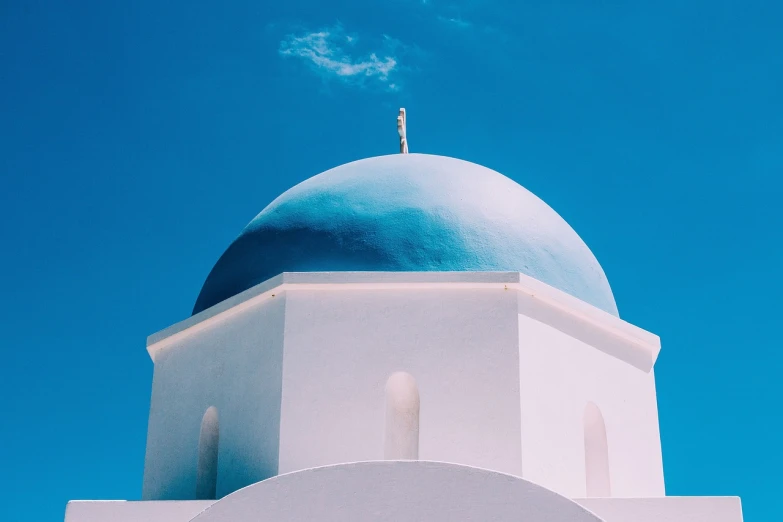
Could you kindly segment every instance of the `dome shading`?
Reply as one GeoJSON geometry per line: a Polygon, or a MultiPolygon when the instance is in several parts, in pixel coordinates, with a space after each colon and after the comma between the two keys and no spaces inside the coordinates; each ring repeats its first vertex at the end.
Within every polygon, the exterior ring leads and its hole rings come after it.
{"type": "Polygon", "coordinates": [[[342,165],[306,180],[282,194],[251,221],[216,263],[204,284],[194,308],[194,314],[283,272],[342,271],[505,271],[522,272],[617,316],[616,306],[607,278],[593,254],[572,228],[548,205],[514,181],[488,168],[453,158],[420,154],[397,154],[370,158],[342,165]]]}

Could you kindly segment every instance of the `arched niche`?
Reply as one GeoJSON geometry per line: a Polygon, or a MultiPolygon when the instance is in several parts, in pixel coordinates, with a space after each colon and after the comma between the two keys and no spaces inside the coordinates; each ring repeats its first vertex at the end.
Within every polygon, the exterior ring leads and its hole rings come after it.
{"type": "Polygon", "coordinates": [[[385,389],[386,405],[384,451],[384,460],[418,460],[420,399],[416,379],[407,372],[396,372],[388,378],[385,389]]]}
{"type": "Polygon", "coordinates": [[[218,411],[214,406],[210,406],[203,415],[199,437],[197,471],[196,500],[207,500],[216,498],[216,492],[218,468],[219,426],[218,411]]]}
{"type": "Polygon", "coordinates": [[[611,497],[611,492],[608,445],[606,427],[602,413],[596,404],[589,402],[585,408],[584,417],[585,468],[586,476],[586,493],[588,497],[611,497]]]}

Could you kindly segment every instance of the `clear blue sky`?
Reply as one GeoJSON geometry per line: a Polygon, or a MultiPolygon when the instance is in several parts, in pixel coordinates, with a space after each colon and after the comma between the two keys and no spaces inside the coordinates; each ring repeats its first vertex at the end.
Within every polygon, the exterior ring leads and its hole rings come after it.
{"type": "Polygon", "coordinates": [[[396,152],[396,108],[408,107],[411,150],[459,157],[491,167],[515,179],[553,206],[580,234],[605,268],[623,318],[661,336],[663,348],[656,368],[667,490],[670,495],[741,495],[747,520],[777,520],[783,492],[781,438],[781,296],[783,292],[780,200],[783,193],[783,4],[777,1],[662,0],[657,2],[452,0],[256,1],[211,2],[4,0],[0,2],[0,289],[0,394],[4,399],[0,424],[1,520],[61,520],[67,499],[137,499],[140,495],[152,366],[145,350],[145,336],[188,316],[205,276],[222,251],[249,220],[283,190],[323,170],[358,158],[396,152]]]}

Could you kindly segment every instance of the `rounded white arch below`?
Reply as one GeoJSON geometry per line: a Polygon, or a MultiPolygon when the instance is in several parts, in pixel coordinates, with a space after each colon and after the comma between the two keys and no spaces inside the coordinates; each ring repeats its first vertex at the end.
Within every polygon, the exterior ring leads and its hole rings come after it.
{"type": "Polygon", "coordinates": [[[375,522],[398,522],[402,520],[447,520],[451,522],[465,522],[479,520],[490,520],[497,522],[603,522],[600,518],[571,500],[545,488],[521,478],[487,470],[453,464],[421,461],[378,461],[346,464],[312,469],[282,475],[254,484],[225,497],[194,518],[190,522],[257,522],[265,519],[280,522],[355,522],[371,520],[375,522]]]}

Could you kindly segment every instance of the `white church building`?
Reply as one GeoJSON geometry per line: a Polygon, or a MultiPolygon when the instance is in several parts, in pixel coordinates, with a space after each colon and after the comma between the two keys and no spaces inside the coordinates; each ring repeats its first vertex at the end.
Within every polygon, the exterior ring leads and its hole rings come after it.
{"type": "Polygon", "coordinates": [[[657,335],[621,320],[606,275],[586,244],[552,208],[509,178],[487,168],[454,158],[408,153],[404,109],[398,119],[400,154],[362,159],[321,173],[284,192],[251,221],[218,261],[204,283],[191,317],[147,338],[154,369],[141,501],[72,501],[66,507],[65,522],[398,522],[402,521],[603,522],[742,522],[741,502],[737,497],[666,497],[653,369],[661,345],[657,335]]]}

